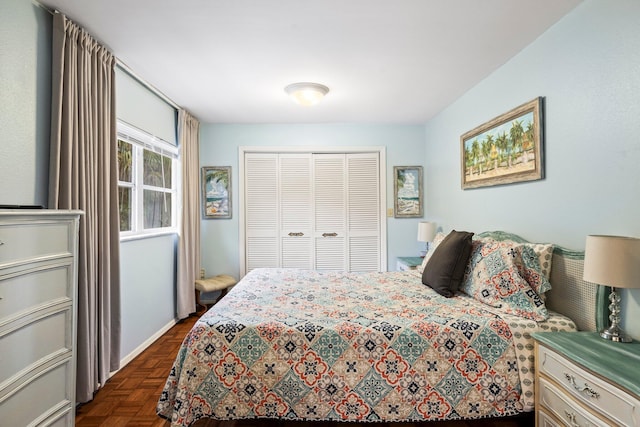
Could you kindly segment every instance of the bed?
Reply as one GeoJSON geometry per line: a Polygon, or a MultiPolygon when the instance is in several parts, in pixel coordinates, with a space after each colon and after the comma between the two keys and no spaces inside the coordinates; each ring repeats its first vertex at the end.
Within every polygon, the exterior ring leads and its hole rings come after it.
{"type": "MultiPolygon", "coordinates": [[[[522,308],[521,300],[511,298],[494,305],[477,285],[487,258],[480,252],[499,247],[500,257],[513,258],[513,247],[537,247],[512,234],[491,232],[476,237],[461,289],[450,299],[424,285],[420,271],[372,273],[319,272],[288,269],[255,269],[248,274],[217,304],[202,316],[184,339],[157,405],[157,414],[171,421],[171,426],[187,426],[204,417],[222,420],[264,418],[377,422],[447,420],[510,416],[533,410],[534,394],[532,332],[581,329],[594,330],[603,322],[607,298],[602,287],[581,281],[582,253],[547,246],[547,270],[540,257],[537,262],[542,276],[548,274],[552,288],[526,292],[536,302],[529,311],[522,308]]],[[[533,274],[518,270],[522,277],[533,274]]]]}

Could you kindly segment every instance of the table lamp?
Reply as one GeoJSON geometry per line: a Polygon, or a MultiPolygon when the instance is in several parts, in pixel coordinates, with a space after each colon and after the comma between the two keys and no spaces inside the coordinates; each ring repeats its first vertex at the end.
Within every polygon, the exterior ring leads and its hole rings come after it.
{"type": "Polygon", "coordinates": [[[640,239],[628,237],[599,235],[588,235],[586,241],[583,280],[598,284],[610,286],[611,290],[609,307],[610,313],[609,319],[611,324],[608,328],[600,332],[600,337],[617,342],[631,342],[632,340],[620,327],[620,297],[616,288],[640,288],[640,239]]]}
{"type": "Polygon", "coordinates": [[[429,243],[433,241],[436,233],[436,223],[431,222],[422,221],[424,222],[419,222],[417,240],[426,243],[425,251],[420,253],[420,256],[424,257],[429,248],[429,243]]]}

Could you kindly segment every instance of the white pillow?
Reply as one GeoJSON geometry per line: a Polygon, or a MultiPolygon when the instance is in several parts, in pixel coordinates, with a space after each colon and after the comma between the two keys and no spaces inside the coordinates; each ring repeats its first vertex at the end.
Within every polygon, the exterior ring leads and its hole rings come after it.
{"type": "Polygon", "coordinates": [[[417,267],[417,271],[422,274],[427,263],[436,248],[442,241],[447,235],[442,232],[437,232],[433,240],[430,245],[429,250],[426,254],[421,264],[417,267]]]}

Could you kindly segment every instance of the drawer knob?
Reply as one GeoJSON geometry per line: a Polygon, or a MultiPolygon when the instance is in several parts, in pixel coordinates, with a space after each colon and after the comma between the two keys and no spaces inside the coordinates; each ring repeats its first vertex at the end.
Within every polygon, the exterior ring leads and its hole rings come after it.
{"type": "Polygon", "coordinates": [[[302,232],[291,232],[287,234],[291,237],[299,237],[304,236],[304,233],[302,232]]]}
{"type": "Polygon", "coordinates": [[[565,377],[567,381],[571,384],[574,389],[575,390],[582,394],[586,394],[589,397],[597,399],[600,397],[599,393],[592,389],[585,383],[583,387],[579,386],[576,382],[574,376],[569,374],[565,373],[565,377]]]}
{"type": "Polygon", "coordinates": [[[322,236],[325,237],[336,237],[337,235],[338,234],[334,232],[332,233],[323,233],[322,236]]]}

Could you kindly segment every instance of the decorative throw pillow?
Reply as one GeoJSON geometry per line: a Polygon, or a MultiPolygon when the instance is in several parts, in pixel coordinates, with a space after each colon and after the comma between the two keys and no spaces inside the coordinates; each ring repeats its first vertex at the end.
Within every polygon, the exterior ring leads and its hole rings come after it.
{"type": "MultiPolygon", "coordinates": [[[[545,270],[540,267],[539,255],[535,251],[532,244],[519,244],[515,243],[510,249],[520,252],[522,264],[517,264],[520,274],[529,284],[536,293],[544,300],[544,294],[551,289],[551,284],[545,274],[545,270]]],[[[551,252],[554,250],[551,246],[551,252]]]]}
{"type": "Polygon", "coordinates": [[[437,232],[433,240],[429,246],[429,249],[422,261],[421,265],[417,267],[417,271],[422,274],[427,263],[431,257],[437,247],[447,235],[442,232],[437,232]]]}
{"type": "Polygon", "coordinates": [[[552,264],[552,259],[554,248],[554,244],[530,243],[522,243],[526,246],[531,247],[538,257],[540,268],[545,278],[548,280],[550,279],[550,275],[552,264]]]}
{"type": "Polygon", "coordinates": [[[551,289],[551,284],[545,274],[539,263],[540,255],[536,252],[536,248],[542,251],[553,251],[553,246],[533,243],[520,243],[509,240],[503,240],[499,241],[490,239],[481,238],[476,240],[493,242],[497,247],[511,255],[521,277],[525,279],[531,287],[544,300],[544,293],[551,289]]]}
{"type": "Polygon", "coordinates": [[[530,254],[527,261],[523,260],[522,253],[522,245],[510,245],[504,242],[489,240],[475,240],[473,244],[471,255],[460,290],[480,301],[507,313],[538,321],[542,321],[548,319],[548,313],[543,301],[538,294],[520,274],[520,269],[531,270],[524,264],[530,264],[530,254]]]}
{"type": "Polygon", "coordinates": [[[473,233],[467,232],[459,232],[454,230],[446,236],[434,251],[423,272],[422,279],[423,284],[428,285],[442,296],[449,297],[454,295],[458,288],[463,278],[465,270],[472,248],[472,239],[473,233]]]}

